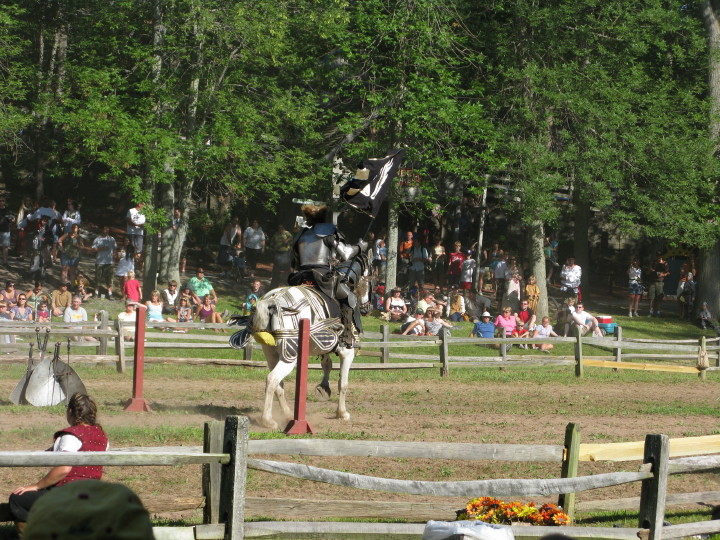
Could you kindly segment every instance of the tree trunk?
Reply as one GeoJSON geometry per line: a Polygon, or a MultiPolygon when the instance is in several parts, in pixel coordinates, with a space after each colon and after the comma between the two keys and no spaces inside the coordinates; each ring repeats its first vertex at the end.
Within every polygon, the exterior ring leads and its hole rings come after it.
{"type": "Polygon", "coordinates": [[[720,267],[720,242],[717,242],[712,249],[704,250],[701,254],[699,265],[699,274],[696,307],[700,307],[703,302],[707,302],[711,314],[715,317],[720,317],[720,282],[717,278],[720,267]]]}
{"type": "MultiPolygon", "coordinates": [[[[150,293],[157,288],[157,282],[159,265],[158,240],[157,232],[146,231],[146,244],[144,254],[143,279],[143,297],[147,299],[151,297],[150,293]]],[[[152,71],[154,83],[159,83],[162,76],[163,62],[162,47],[164,43],[165,30],[163,19],[162,0],[153,0],[153,18],[152,25],[153,45],[154,49],[152,71]]],[[[162,207],[162,197],[160,197],[160,204],[158,204],[158,192],[168,184],[162,184],[159,189],[154,189],[154,163],[146,162],[146,188],[153,194],[152,201],[154,207],[162,207]]],[[[155,113],[158,121],[163,108],[161,103],[157,101],[155,113]]],[[[165,166],[167,167],[167,160],[165,166]]]]}
{"type": "Polygon", "coordinates": [[[482,290],[479,290],[480,278],[482,256],[484,236],[484,230],[487,213],[486,207],[487,195],[487,182],[484,188],[478,215],[478,231],[476,255],[476,264],[473,277],[473,289],[482,295],[482,290]]]}
{"type": "Polygon", "coordinates": [[[540,290],[540,296],[536,312],[538,325],[543,317],[548,316],[548,302],[546,278],[546,269],[543,249],[545,236],[544,231],[544,223],[540,220],[534,220],[529,228],[529,250],[532,275],[536,277],[536,283],[540,290]]]}
{"type": "Polygon", "coordinates": [[[176,205],[180,210],[182,215],[177,230],[172,230],[172,221],[163,232],[162,245],[159,262],[159,275],[158,280],[162,285],[174,280],[180,284],[181,279],[179,270],[180,260],[182,256],[182,248],[186,238],[188,227],[187,215],[191,201],[191,192],[192,182],[188,180],[180,187],[168,189],[167,200],[163,206],[171,215],[176,205]]]}
{"type": "Polygon", "coordinates": [[[582,287],[583,293],[589,294],[590,290],[590,285],[589,272],[590,268],[589,253],[589,227],[590,205],[587,201],[580,199],[575,201],[574,224],[574,256],[576,263],[582,268],[582,287]]]}
{"type": "Polygon", "coordinates": [[[386,283],[386,291],[392,290],[397,285],[398,239],[398,213],[397,208],[393,205],[391,200],[389,200],[388,225],[387,250],[386,283]]]}
{"type": "Polygon", "coordinates": [[[143,299],[150,299],[152,291],[156,289],[158,284],[157,278],[158,266],[158,237],[157,232],[146,232],[144,251],[143,278],[142,288],[143,292],[143,299]]]}
{"type": "MultiPolygon", "coordinates": [[[[39,28],[38,85],[38,97],[42,94],[59,96],[63,95],[66,70],[66,62],[68,43],[68,29],[63,3],[59,2],[55,17],[57,25],[54,33],[51,51],[48,57],[48,65],[45,69],[45,42],[43,36],[44,28],[41,24],[39,28]]],[[[45,172],[48,162],[46,146],[47,142],[53,140],[53,133],[54,129],[48,117],[43,110],[33,144],[34,148],[33,175],[35,182],[35,196],[38,201],[44,196],[44,188],[45,172]]]]}
{"type": "MultiPolygon", "coordinates": [[[[707,0],[703,6],[703,18],[708,37],[709,58],[708,69],[708,80],[711,108],[710,113],[710,135],[714,144],[714,153],[717,158],[720,154],[720,14],[720,0],[707,0]]],[[[700,257],[699,288],[697,297],[696,306],[701,306],[703,302],[707,302],[711,313],[716,317],[720,316],[720,284],[716,278],[720,273],[720,241],[717,241],[712,249],[703,251],[700,257]]]]}
{"type": "Polygon", "coordinates": [[[708,37],[709,61],[708,70],[708,74],[711,111],[710,118],[710,128],[711,136],[715,144],[715,154],[718,155],[718,145],[720,142],[720,56],[717,55],[720,53],[720,0],[707,0],[703,7],[703,18],[708,37]]]}

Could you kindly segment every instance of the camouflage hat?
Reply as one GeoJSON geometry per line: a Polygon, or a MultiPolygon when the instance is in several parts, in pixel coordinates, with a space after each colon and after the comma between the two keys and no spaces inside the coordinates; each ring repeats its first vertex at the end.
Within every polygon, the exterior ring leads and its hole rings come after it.
{"type": "Polygon", "coordinates": [[[72,482],[51,490],[36,501],[29,514],[23,536],[24,540],[98,540],[102,539],[125,540],[153,540],[153,533],[149,515],[137,495],[124,485],[108,483],[96,480],[82,480],[72,482]]]}

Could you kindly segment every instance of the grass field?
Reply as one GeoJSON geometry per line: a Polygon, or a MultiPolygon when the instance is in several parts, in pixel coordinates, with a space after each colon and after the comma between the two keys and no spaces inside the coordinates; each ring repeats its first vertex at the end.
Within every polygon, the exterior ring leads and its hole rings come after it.
{"type": "MultiPolygon", "coordinates": [[[[710,373],[704,382],[693,376],[667,373],[619,371],[586,368],[585,378],[577,379],[571,366],[533,367],[520,365],[507,368],[456,368],[448,378],[440,378],[437,370],[357,371],[351,374],[348,407],[353,419],[346,423],[334,419],[335,401],[321,402],[308,391],[308,419],[317,431],[317,438],[414,441],[561,444],[566,423],[578,422],[584,442],[613,442],[643,440],[647,433],[665,433],[672,437],[720,434],[719,374],[710,373]]],[[[113,446],[201,445],[203,421],[240,413],[251,417],[251,438],[285,437],[259,427],[253,422],[259,415],[265,375],[264,370],[226,366],[146,365],[145,395],[154,410],[151,414],[125,413],[122,404],[132,393],[132,373],[118,374],[112,366],[74,366],[101,408],[101,419],[113,446]]],[[[470,465],[444,460],[422,460],[293,458],[307,464],[389,478],[428,480],[461,480],[487,478],[557,478],[560,465],[510,462],[474,462],[470,465]]],[[[14,364],[0,370],[1,449],[46,449],[54,431],[62,426],[63,407],[42,409],[11,405],[6,398],[25,370],[14,364]]],[[[149,467],[132,470],[118,468],[106,469],[106,480],[126,483],[151,505],[157,498],[172,496],[200,496],[200,467],[149,467]]],[[[326,499],[401,500],[400,496],[321,485],[250,471],[248,490],[250,496],[326,499]]],[[[697,339],[703,334],[698,328],[670,319],[618,318],[626,337],[661,337],[665,339],[697,339]]],[[[720,490],[717,474],[672,476],[671,492],[720,490]]],[[[42,469],[8,469],[0,482],[3,494],[42,475],[42,469]]],[[[633,512],[580,514],[581,524],[634,524],[637,518],[633,512]]],[[[580,494],[579,501],[636,496],[640,486],[634,485],[580,494]]],[[[671,522],[694,521],[709,516],[708,508],[693,506],[669,514],[671,522]]],[[[580,474],[632,470],[638,464],[583,463],[580,474]]],[[[497,355],[496,351],[473,345],[452,346],[452,355],[497,355]]],[[[174,514],[160,513],[160,519],[198,522],[202,513],[196,510],[174,514]]],[[[239,358],[235,350],[209,350],[192,356],[239,358]]],[[[451,331],[454,336],[467,337],[471,323],[462,323],[451,331]]],[[[379,331],[380,320],[365,317],[366,331],[379,331]]],[[[572,355],[572,344],[557,346],[553,354],[572,355]]],[[[310,389],[320,380],[320,372],[310,371],[310,389]]],[[[294,375],[285,382],[291,399],[294,394],[294,375]]],[[[464,500],[437,501],[462,507],[464,500]]],[[[437,347],[422,347],[429,353],[437,352],[437,347]]],[[[514,347],[513,356],[527,353],[514,347]]],[[[436,499],[412,498],[430,503],[436,499]]],[[[0,532],[11,538],[7,527],[0,532]]]]}

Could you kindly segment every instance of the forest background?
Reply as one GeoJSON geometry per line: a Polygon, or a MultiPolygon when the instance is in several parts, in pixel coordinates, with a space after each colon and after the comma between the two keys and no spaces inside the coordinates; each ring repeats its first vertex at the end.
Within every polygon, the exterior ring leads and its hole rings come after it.
{"type": "Polygon", "coordinates": [[[145,203],[151,230],[167,231],[173,207],[185,215],[174,238],[145,267],[145,279],[176,280],[181,249],[192,219],[223,221],[229,208],[241,206],[275,213],[292,197],[329,200],[333,182],[330,171],[351,173],[360,160],[402,145],[421,189],[408,205],[399,184],[389,199],[392,210],[453,215],[463,201],[482,200],[487,185],[506,185],[508,194],[493,203],[525,230],[533,273],[545,288],[542,243],[548,229],[572,228],[575,256],[581,266],[589,264],[589,225],[598,219],[621,234],[700,249],[701,301],[708,301],[714,313],[720,312],[720,228],[718,224],[718,156],[720,96],[720,0],[685,4],[681,1],[553,0],[362,0],[259,0],[252,2],[205,0],[5,0],[0,7],[0,178],[9,192],[60,197],[83,191],[101,213],[112,196],[145,203]],[[212,217],[199,205],[211,196],[223,203],[212,217]],[[556,193],[568,195],[560,205],[556,193]]]}

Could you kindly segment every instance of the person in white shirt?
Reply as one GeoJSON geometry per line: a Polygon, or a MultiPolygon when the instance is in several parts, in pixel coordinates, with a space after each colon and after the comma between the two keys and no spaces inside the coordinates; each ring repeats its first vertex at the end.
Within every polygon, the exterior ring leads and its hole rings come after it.
{"type": "Polygon", "coordinates": [[[168,287],[162,291],[163,313],[172,314],[176,314],[176,309],[179,304],[179,300],[180,296],[176,280],[173,280],[168,283],[168,287]]]}
{"type": "Polygon", "coordinates": [[[92,251],[96,253],[95,270],[95,293],[96,297],[100,296],[99,288],[102,286],[106,289],[109,299],[112,300],[113,268],[113,262],[117,245],[115,239],[109,234],[110,230],[108,226],[104,226],[101,235],[96,237],[92,245],[92,251]]]}
{"type": "Polygon", "coordinates": [[[579,288],[581,284],[582,272],[581,267],[575,264],[575,260],[573,257],[569,257],[561,270],[561,290],[565,295],[566,298],[577,298],[579,293],[579,288]]]}
{"type": "Polygon", "coordinates": [[[466,253],[466,259],[462,263],[461,267],[460,288],[466,290],[470,290],[473,280],[474,272],[477,262],[472,256],[472,251],[469,249],[466,253]]]}
{"type": "Polygon", "coordinates": [[[590,331],[592,331],[595,337],[602,337],[602,336],[597,319],[588,312],[585,311],[582,303],[579,302],[575,310],[572,314],[572,319],[576,326],[580,329],[581,335],[584,335],[590,331]]]}
{"type": "MultiPolygon", "coordinates": [[[[532,336],[534,338],[540,338],[559,337],[557,333],[554,332],[552,325],[550,325],[550,320],[547,316],[542,318],[541,325],[535,327],[532,336]]],[[[554,347],[554,345],[549,343],[534,344],[533,347],[549,354],[554,347]]]]}
{"type": "Polygon", "coordinates": [[[416,307],[423,310],[423,312],[427,312],[429,309],[433,309],[435,306],[434,297],[432,293],[428,292],[423,295],[423,299],[419,300],[416,307]]]}
{"type": "MultiPolygon", "coordinates": [[[[63,322],[68,323],[72,323],[87,322],[88,318],[86,310],[81,305],[82,299],[78,296],[73,296],[71,305],[65,309],[63,317],[63,322]]],[[[71,338],[75,341],[98,341],[94,338],[89,336],[74,336],[71,338]]],[[[74,329],[83,329],[81,325],[76,327],[71,327],[74,329]]]]}
{"type": "Polygon", "coordinates": [[[66,211],[62,214],[62,220],[65,234],[72,232],[72,226],[76,224],[78,227],[81,223],[81,217],[80,212],[76,209],[74,201],[70,198],[68,198],[67,203],[67,207],[66,211]]]}
{"type": "Polygon", "coordinates": [[[402,335],[418,335],[420,336],[425,335],[425,328],[424,311],[420,309],[416,309],[416,318],[408,317],[407,321],[401,327],[402,335]]]}
{"type": "Polygon", "coordinates": [[[143,240],[144,226],[146,222],[146,216],[141,211],[145,203],[137,203],[135,206],[129,209],[126,216],[127,228],[127,236],[135,249],[136,258],[138,259],[143,250],[143,240]]]}
{"type": "MultiPolygon", "coordinates": [[[[119,321],[129,323],[135,323],[137,315],[136,310],[136,303],[131,300],[126,300],[126,311],[119,313],[117,317],[119,321]]],[[[130,341],[134,341],[135,326],[134,326],[124,328],[125,340],[130,341]]]]}
{"type": "Polygon", "coordinates": [[[408,271],[408,287],[411,288],[417,284],[418,290],[422,290],[424,287],[424,283],[425,265],[431,261],[426,248],[422,246],[418,237],[414,237],[410,252],[410,265],[408,271]]]}
{"type": "Polygon", "coordinates": [[[46,196],[41,199],[39,208],[34,212],[27,216],[28,221],[37,221],[43,217],[47,218],[48,222],[61,217],[55,208],[56,204],[53,200],[46,196]]]}
{"type": "Polygon", "coordinates": [[[251,226],[246,228],[243,234],[243,240],[246,256],[246,267],[250,269],[251,275],[254,279],[254,274],[261,257],[264,253],[266,241],[264,232],[260,225],[258,220],[254,219],[251,223],[251,226]]]}
{"type": "Polygon", "coordinates": [[[497,302],[500,304],[505,294],[506,274],[508,268],[505,255],[501,250],[497,256],[496,263],[492,271],[493,275],[497,302]]]}

